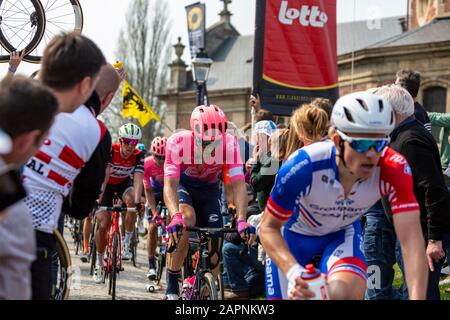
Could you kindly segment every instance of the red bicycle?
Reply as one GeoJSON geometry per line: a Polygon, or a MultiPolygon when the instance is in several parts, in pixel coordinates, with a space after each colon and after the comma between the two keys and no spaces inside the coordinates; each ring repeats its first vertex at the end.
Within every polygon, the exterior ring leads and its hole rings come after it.
{"type": "Polygon", "coordinates": [[[122,266],[122,249],[121,236],[119,224],[120,213],[125,212],[134,212],[138,211],[134,208],[130,208],[124,207],[116,204],[112,207],[99,207],[98,210],[112,212],[112,224],[108,233],[108,243],[106,255],[106,258],[103,264],[104,273],[104,282],[106,282],[106,276],[109,280],[109,287],[108,294],[112,295],[112,300],[115,300],[116,296],[116,282],[117,276],[120,271],[123,271],[122,266]]]}

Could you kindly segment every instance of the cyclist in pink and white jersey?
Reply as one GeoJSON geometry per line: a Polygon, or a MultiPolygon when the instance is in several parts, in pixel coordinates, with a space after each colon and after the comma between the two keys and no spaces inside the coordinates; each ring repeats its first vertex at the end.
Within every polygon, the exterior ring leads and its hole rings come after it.
{"type": "Polygon", "coordinates": [[[155,280],[156,276],[156,260],[155,255],[157,239],[157,226],[155,222],[159,217],[156,216],[157,212],[156,208],[158,203],[163,201],[164,169],[165,152],[167,139],[164,137],[155,137],[152,142],[150,150],[152,155],[146,158],[144,164],[144,171],[143,182],[146,201],[146,208],[150,210],[150,213],[148,217],[148,225],[147,248],[149,264],[149,269],[146,277],[150,280],[155,280]]]}
{"type": "MultiPolygon", "coordinates": [[[[246,229],[254,233],[255,229],[246,223],[247,195],[238,143],[235,137],[227,133],[227,118],[223,112],[217,105],[195,107],[191,117],[191,131],[184,131],[176,133],[168,139],[164,172],[164,200],[171,216],[171,222],[168,227],[168,232],[174,234],[176,229],[176,225],[220,228],[223,224],[219,201],[220,195],[218,183],[218,174],[222,171],[223,167],[227,168],[230,179],[235,196],[235,202],[239,219],[238,227],[243,238],[246,229]]],[[[187,253],[188,234],[184,231],[178,242],[178,250],[168,255],[168,270],[166,300],[178,299],[179,295],[178,279],[183,261],[187,253]]],[[[217,269],[220,245],[217,241],[213,241],[211,260],[212,269],[217,269]]]]}

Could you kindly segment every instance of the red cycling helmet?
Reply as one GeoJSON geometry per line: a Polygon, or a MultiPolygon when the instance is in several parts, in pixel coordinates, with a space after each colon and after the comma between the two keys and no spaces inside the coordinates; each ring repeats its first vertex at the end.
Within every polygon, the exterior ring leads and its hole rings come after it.
{"type": "Polygon", "coordinates": [[[152,142],[151,145],[151,150],[152,154],[159,157],[163,157],[165,156],[165,152],[167,139],[166,137],[155,137],[152,142]]]}
{"type": "Polygon", "coordinates": [[[207,106],[202,105],[195,108],[191,115],[190,124],[195,137],[199,138],[204,141],[210,141],[221,140],[225,134],[227,130],[227,118],[224,112],[217,105],[213,105],[207,106]]]}

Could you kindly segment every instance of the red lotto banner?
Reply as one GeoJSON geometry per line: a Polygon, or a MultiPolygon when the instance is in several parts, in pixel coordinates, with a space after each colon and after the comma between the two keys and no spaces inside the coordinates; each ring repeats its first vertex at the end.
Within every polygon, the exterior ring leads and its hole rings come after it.
{"type": "Polygon", "coordinates": [[[334,102],[338,96],[337,42],[336,31],[336,0],[258,0],[256,10],[255,47],[254,82],[254,92],[260,95],[263,108],[267,109],[278,115],[290,115],[295,108],[318,97],[328,98],[334,102]]]}

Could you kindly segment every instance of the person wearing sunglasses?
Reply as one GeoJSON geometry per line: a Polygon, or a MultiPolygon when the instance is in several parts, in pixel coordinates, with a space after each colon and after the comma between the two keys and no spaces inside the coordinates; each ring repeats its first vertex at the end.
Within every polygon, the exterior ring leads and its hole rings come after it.
{"type": "MultiPolygon", "coordinates": [[[[428,300],[440,300],[439,286],[440,272],[445,259],[446,248],[450,248],[450,200],[443,175],[438,147],[433,137],[426,126],[416,117],[414,100],[408,89],[398,85],[390,85],[374,89],[374,93],[391,103],[396,116],[396,127],[391,134],[391,142],[390,147],[403,155],[410,165],[413,176],[414,193],[420,206],[420,216],[423,237],[426,241],[426,254],[428,262],[428,270],[424,272],[428,277],[428,284],[426,296],[428,300]]],[[[388,202],[384,201],[366,212],[366,226],[364,230],[364,245],[368,265],[372,268],[376,267],[381,270],[380,287],[367,288],[366,299],[388,299],[394,296],[394,298],[407,299],[411,293],[411,289],[404,286],[397,292],[393,287],[393,266],[397,262],[403,273],[402,257],[398,248],[398,234],[396,235],[390,214],[391,209],[388,202]]]]}
{"type": "Polygon", "coordinates": [[[266,262],[266,294],[268,299],[305,299],[318,298],[308,288],[308,284],[301,278],[305,266],[320,257],[317,266],[327,278],[329,299],[363,299],[367,283],[374,280],[367,275],[365,258],[362,250],[360,217],[381,197],[388,196],[391,203],[394,223],[403,250],[408,285],[412,299],[424,299],[427,280],[424,241],[420,231],[419,206],[414,195],[411,170],[403,156],[388,147],[389,135],[395,127],[395,117],[391,105],[383,99],[371,93],[359,92],[341,97],[336,103],[332,112],[330,140],[314,143],[297,150],[283,163],[268,201],[259,232],[262,243],[269,257],[266,262]]]}
{"type": "MultiPolygon", "coordinates": [[[[235,205],[237,209],[238,221],[238,228],[243,238],[247,229],[254,235],[255,231],[246,221],[247,203],[247,192],[244,180],[243,167],[237,138],[227,132],[228,121],[223,111],[217,105],[199,106],[193,110],[190,121],[191,130],[185,130],[172,135],[167,142],[164,170],[164,201],[172,219],[166,230],[171,234],[171,242],[177,241],[178,249],[168,255],[168,269],[167,286],[165,299],[174,300],[179,299],[179,286],[178,281],[182,265],[187,254],[188,234],[183,231],[179,240],[177,230],[181,225],[184,230],[186,225],[200,227],[219,228],[223,227],[223,222],[219,199],[220,195],[218,175],[226,168],[233,189],[235,205]]],[[[219,272],[220,240],[213,240],[210,253],[211,269],[216,276],[219,272]]]]}
{"type": "Polygon", "coordinates": [[[149,269],[146,277],[151,281],[156,280],[156,261],[155,254],[157,242],[157,227],[156,222],[160,217],[156,217],[157,211],[157,203],[163,202],[164,170],[164,164],[166,149],[167,138],[158,136],[153,139],[150,147],[151,155],[145,159],[144,168],[144,176],[143,180],[146,203],[146,209],[149,210],[148,221],[147,249],[149,265],[149,269]]]}
{"type": "MultiPolygon", "coordinates": [[[[144,156],[143,152],[137,149],[137,145],[142,137],[142,130],[136,125],[132,123],[127,123],[119,128],[119,143],[113,144],[112,149],[111,161],[108,166],[105,180],[106,186],[103,193],[100,197],[100,206],[104,206],[111,207],[113,204],[114,194],[117,194],[127,207],[135,207],[138,211],[142,210],[141,197],[143,188],[144,156]]],[[[106,236],[110,226],[111,220],[110,213],[103,211],[95,214],[99,223],[99,227],[96,238],[97,256],[96,268],[93,276],[95,283],[100,283],[103,281],[102,270],[103,257],[106,246],[106,236]]],[[[127,212],[125,219],[125,231],[123,245],[122,260],[130,260],[132,255],[130,245],[132,235],[136,221],[137,214],[133,212],[127,212]]]]}

